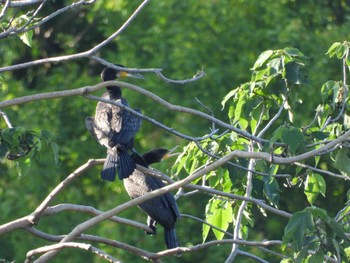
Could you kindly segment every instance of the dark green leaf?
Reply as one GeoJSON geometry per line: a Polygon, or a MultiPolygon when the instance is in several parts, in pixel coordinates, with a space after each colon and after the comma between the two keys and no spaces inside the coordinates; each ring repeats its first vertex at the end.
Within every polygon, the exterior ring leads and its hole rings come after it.
{"type": "Polygon", "coordinates": [[[323,140],[329,137],[329,132],[325,132],[315,131],[313,133],[312,131],[310,135],[314,138],[318,140],[323,140]]]}
{"type": "Polygon", "coordinates": [[[10,147],[7,142],[2,141],[1,143],[0,141],[0,160],[4,158],[8,155],[10,148],[10,147]]]}
{"type": "Polygon", "coordinates": [[[340,149],[336,155],[335,158],[334,164],[333,164],[335,168],[339,169],[340,172],[348,176],[350,176],[350,159],[348,155],[349,154],[349,150],[346,148],[342,149],[340,149]]]}
{"type": "Polygon", "coordinates": [[[295,153],[298,148],[302,145],[304,140],[304,136],[302,132],[298,129],[294,127],[287,125],[285,125],[280,127],[274,132],[270,142],[270,144],[276,142],[276,141],[280,141],[287,144],[289,147],[289,152],[291,153],[295,153]]]}
{"type": "Polygon", "coordinates": [[[274,177],[264,177],[264,194],[271,204],[272,204],[277,207],[278,205],[279,200],[280,196],[279,191],[280,193],[279,185],[277,181],[274,177]]]}
{"type": "Polygon", "coordinates": [[[299,49],[295,48],[287,47],[289,48],[284,48],[284,51],[289,55],[293,57],[304,57],[304,55],[299,49]]]}
{"type": "Polygon", "coordinates": [[[321,250],[318,251],[318,252],[310,256],[306,259],[305,263],[318,263],[323,262],[324,256],[324,252],[321,250]]]}
{"type": "Polygon", "coordinates": [[[275,58],[271,60],[268,64],[270,67],[274,68],[276,72],[281,73],[282,73],[283,67],[284,66],[283,63],[283,59],[281,58],[275,58]]]}
{"type": "Polygon", "coordinates": [[[293,214],[284,230],[283,242],[286,243],[290,242],[294,250],[300,250],[301,248],[306,234],[314,229],[314,226],[312,216],[310,212],[306,208],[305,210],[297,212],[293,214]]]}
{"type": "Polygon", "coordinates": [[[306,83],[306,75],[301,64],[300,64],[293,61],[286,64],[285,65],[285,77],[289,83],[296,84],[298,85],[306,83]]]}

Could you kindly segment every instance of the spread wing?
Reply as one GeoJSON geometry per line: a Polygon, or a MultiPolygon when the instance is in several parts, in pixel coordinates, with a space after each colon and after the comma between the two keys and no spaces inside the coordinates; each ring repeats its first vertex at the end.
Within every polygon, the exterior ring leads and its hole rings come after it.
{"type": "Polygon", "coordinates": [[[87,117],[86,116],[85,123],[87,129],[90,133],[100,144],[105,146],[108,147],[108,137],[106,133],[100,129],[99,129],[95,123],[95,121],[94,117],[89,117],[91,116],[87,117]]]}

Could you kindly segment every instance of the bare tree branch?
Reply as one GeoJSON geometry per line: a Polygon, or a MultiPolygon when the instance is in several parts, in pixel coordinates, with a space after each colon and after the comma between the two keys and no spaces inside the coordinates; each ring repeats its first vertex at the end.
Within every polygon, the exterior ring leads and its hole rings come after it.
{"type": "Polygon", "coordinates": [[[9,0],[5,0],[5,3],[0,14],[0,20],[4,17],[7,11],[10,6],[11,1],[9,0]]]}
{"type": "Polygon", "coordinates": [[[43,247],[29,251],[27,254],[27,258],[25,262],[25,263],[29,263],[32,262],[31,258],[38,254],[46,253],[46,252],[64,248],[76,248],[92,252],[100,257],[105,259],[109,261],[110,262],[117,263],[121,263],[121,262],[105,252],[89,244],[73,242],[66,242],[64,243],[60,243],[43,247]]]}
{"type": "Polygon", "coordinates": [[[10,7],[19,7],[29,5],[33,5],[38,4],[44,1],[45,0],[15,0],[9,1],[1,0],[0,3],[6,2],[4,3],[7,4],[7,2],[11,2],[9,4],[10,7]]]}
{"type": "Polygon", "coordinates": [[[81,166],[77,169],[71,174],[52,190],[50,194],[47,197],[37,208],[32,214],[28,216],[28,220],[33,224],[35,224],[39,218],[44,212],[54,198],[67,186],[78,176],[80,175],[93,166],[100,164],[104,161],[100,160],[89,160],[87,163],[81,166]]]}
{"type": "MultiPolygon", "coordinates": [[[[79,205],[73,204],[59,204],[51,207],[47,207],[47,208],[43,214],[43,216],[47,216],[58,213],[64,211],[72,211],[91,214],[92,215],[99,215],[103,213],[103,211],[102,211],[90,206],[79,205]]],[[[113,216],[109,218],[109,220],[114,222],[138,228],[146,232],[152,232],[152,229],[151,229],[146,225],[135,221],[120,217],[114,216],[113,216]]]]}

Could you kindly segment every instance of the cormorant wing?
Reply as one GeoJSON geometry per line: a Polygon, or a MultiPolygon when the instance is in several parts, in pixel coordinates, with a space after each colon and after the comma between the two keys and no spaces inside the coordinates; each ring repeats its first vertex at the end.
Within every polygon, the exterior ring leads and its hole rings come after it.
{"type": "MultiPolygon", "coordinates": [[[[150,216],[161,224],[164,225],[164,219],[169,224],[173,225],[180,216],[180,213],[177,206],[174,196],[170,193],[169,192],[159,196],[157,202],[154,202],[153,206],[158,206],[157,212],[157,216],[155,219],[150,213],[150,216]]],[[[165,186],[165,185],[160,179],[150,176],[146,176],[147,185],[151,188],[151,192],[152,191],[156,190],[165,186]]],[[[151,201],[156,199],[156,198],[149,200],[151,201]]]]}
{"type": "Polygon", "coordinates": [[[87,129],[90,133],[101,145],[108,146],[108,138],[106,134],[96,126],[94,117],[88,116],[85,120],[85,124],[87,129]]]}
{"type": "Polygon", "coordinates": [[[122,128],[119,133],[114,130],[109,134],[110,146],[113,146],[117,144],[127,144],[133,139],[135,135],[139,130],[140,129],[142,120],[137,116],[129,112],[124,110],[122,114],[122,128]]]}

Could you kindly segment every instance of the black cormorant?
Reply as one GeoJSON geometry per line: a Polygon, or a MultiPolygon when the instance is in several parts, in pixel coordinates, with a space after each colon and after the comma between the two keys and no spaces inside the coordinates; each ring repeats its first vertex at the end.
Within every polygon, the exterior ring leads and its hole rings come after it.
{"type": "MultiPolygon", "coordinates": [[[[154,231],[146,234],[156,234],[156,224],[158,223],[163,226],[165,242],[168,249],[174,248],[179,246],[175,230],[175,223],[181,217],[174,197],[171,193],[166,193],[146,201],[138,206],[148,215],[147,224],[154,231]]],[[[160,179],[147,175],[136,169],[129,178],[123,180],[125,188],[129,196],[133,199],[163,187],[166,185],[160,179]]],[[[166,157],[169,151],[165,149],[159,148],[148,152],[142,155],[143,160],[136,155],[132,155],[136,163],[146,167],[151,164],[159,162],[166,157]]]]}
{"type": "MultiPolygon", "coordinates": [[[[99,143],[107,148],[107,157],[100,175],[102,179],[114,182],[117,170],[120,179],[126,178],[133,172],[136,167],[134,160],[130,156],[128,151],[133,150],[133,143],[136,132],[140,129],[141,123],[141,119],[128,111],[124,110],[118,106],[102,102],[98,102],[96,109],[95,117],[86,117],[86,127],[92,135],[99,143]]],[[[118,77],[131,77],[142,78],[142,76],[138,74],[134,74],[107,67],[101,72],[101,77],[103,81],[115,80],[118,77]]],[[[107,91],[102,96],[102,98],[120,102],[125,106],[129,106],[128,102],[122,96],[121,88],[117,86],[106,86],[107,91]]]]}

